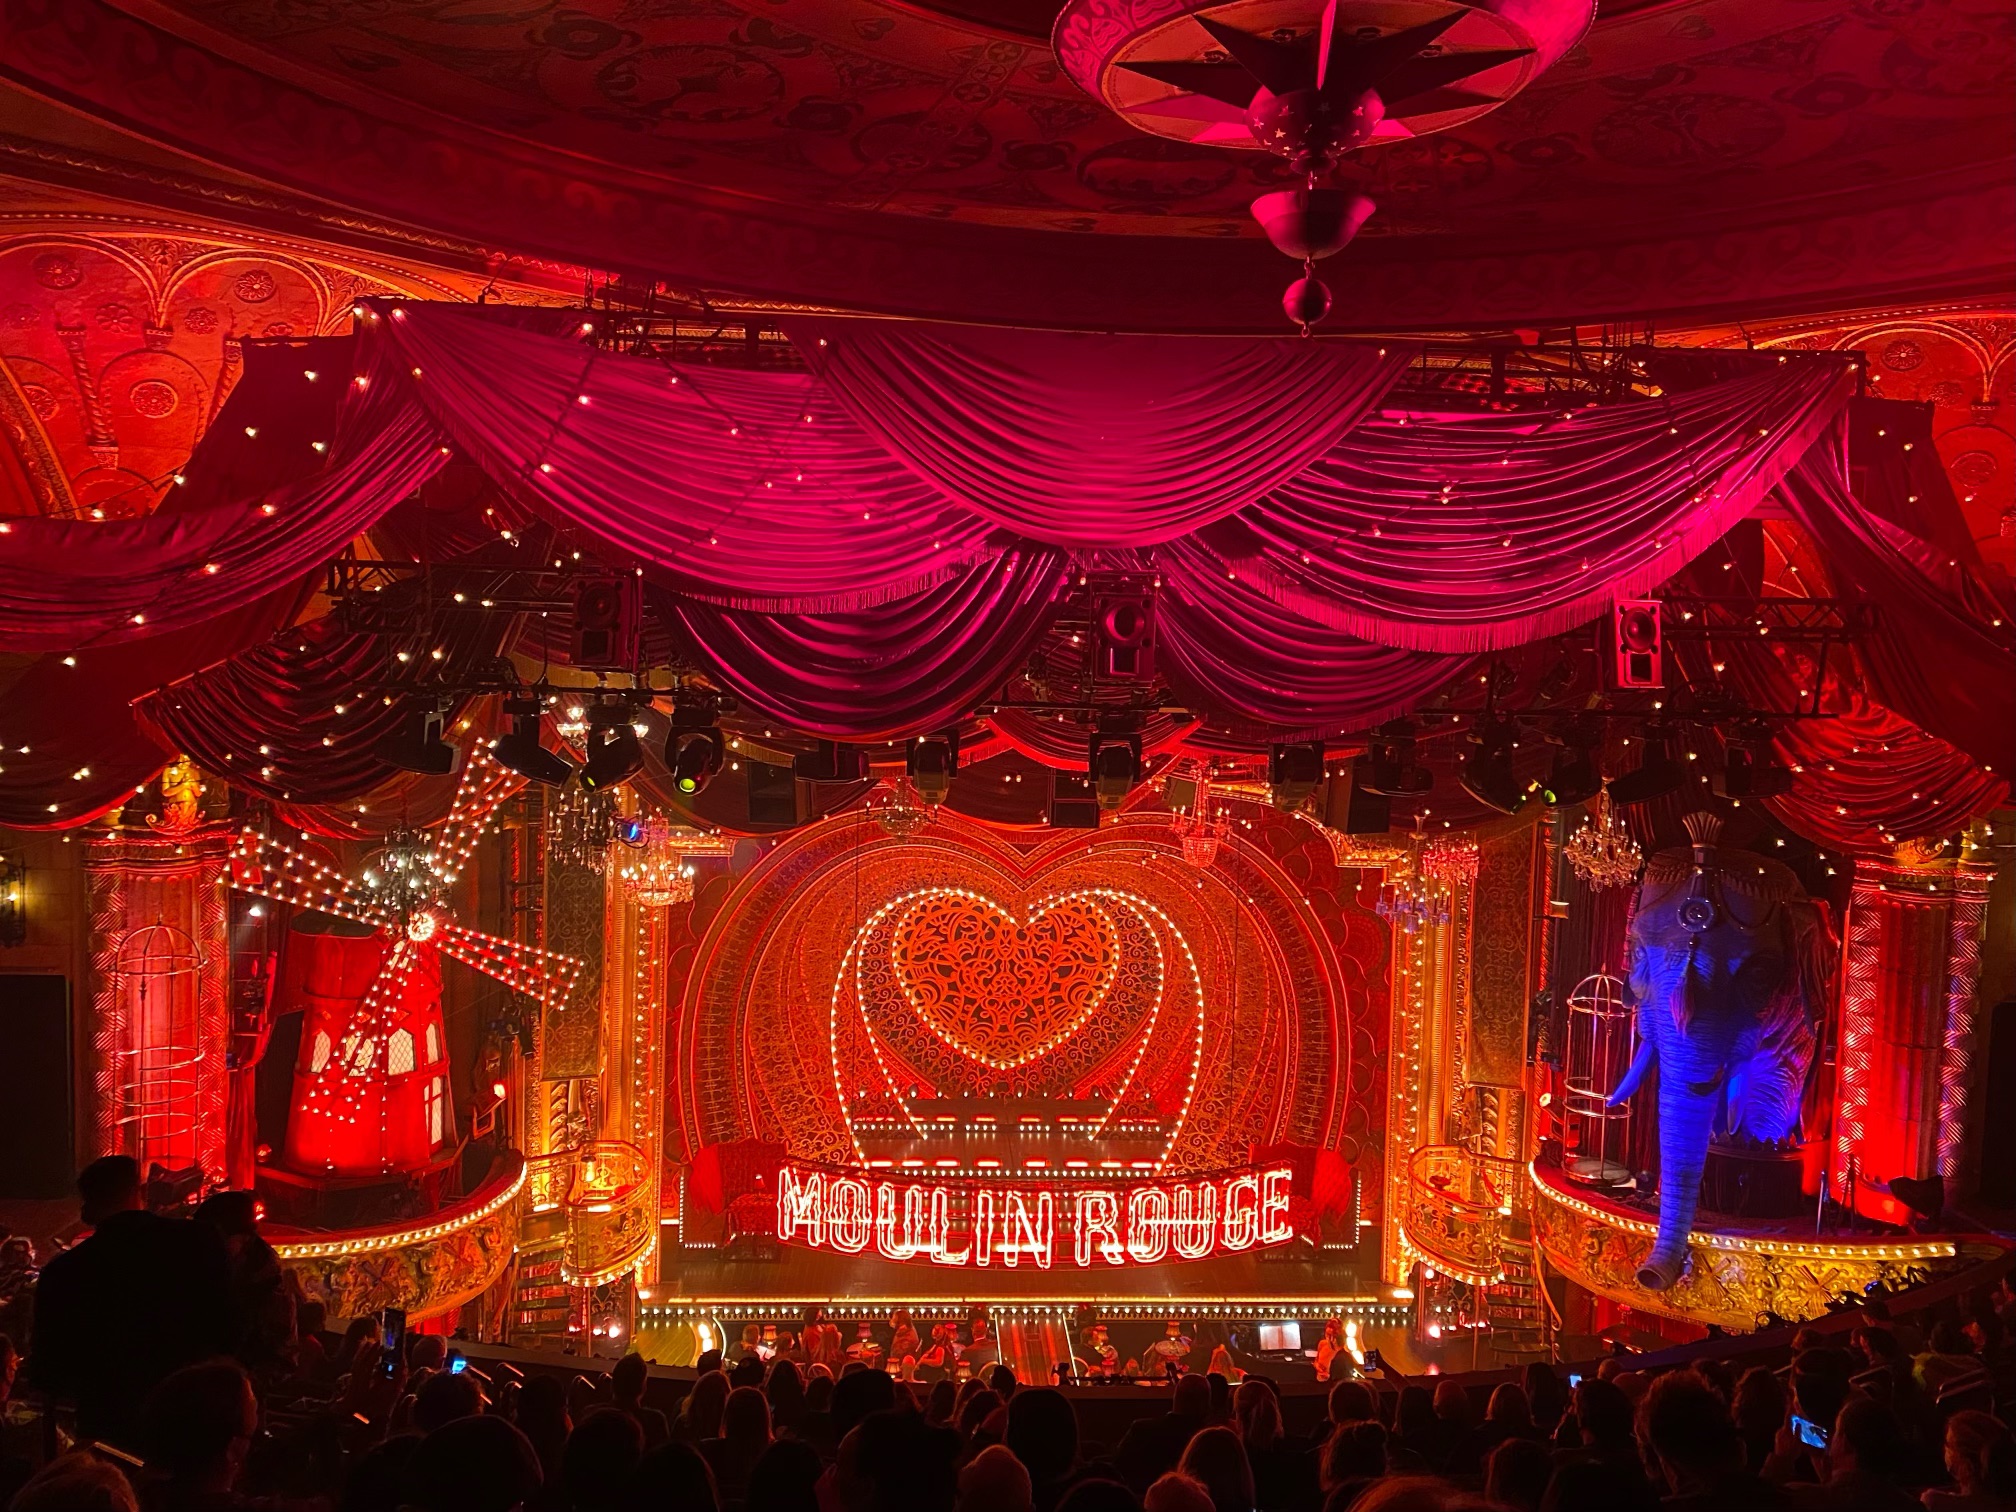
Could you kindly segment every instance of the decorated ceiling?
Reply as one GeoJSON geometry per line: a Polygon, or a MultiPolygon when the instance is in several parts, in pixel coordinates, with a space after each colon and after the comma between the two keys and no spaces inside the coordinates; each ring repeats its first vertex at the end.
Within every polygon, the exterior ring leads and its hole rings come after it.
{"type": "MultiPolygon", "coordinates": [[[[1064,74],[1049,43],[1054,10],[1038,0],[705,0],[323,7],[240,0],[83,0],[70,7],[17,9],[1,54],[15,84],[242,174],[494,245],[761,295],[990,319],[1208,326],[1265,320],[1279,280],[1245,205],[1288,174],[1279,158],[1151,136],[1126,124],[1064,74]]],[[[1584,38],[1510,102],[1437,134],[1371,147],[1346,162],[1343,178],[1379,201],[1380,211],[1341,263],[1339,318],[1364,327],[1823,306],[1901,293],[1978,292],[1984,279],[2006,281],[2011,197],[2006,103],[2016,72],[2006,0],[1873,0],[1842,6],[1677,0],[1604,8],[1584,38]]]]}
{"type": "Polygon", "coordinates": [[[0,429],[7,443],[0,457],[7,495],[0,512],[107,518],[148,513],[155,507],[237,380],[244,340],[323,335],[348,330],[354,301],[378,294],[473,298],[485,281],[462,273],[245,231],[228,231],[0,180],[0,429]]]}

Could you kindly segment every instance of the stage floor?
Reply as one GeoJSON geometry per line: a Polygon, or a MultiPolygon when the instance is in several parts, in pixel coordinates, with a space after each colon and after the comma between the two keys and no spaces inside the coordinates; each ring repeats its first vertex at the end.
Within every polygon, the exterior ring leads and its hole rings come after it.
{"type": "Polygon", "coordinates": [[[1392,1311],[1404,1321],[1406,1304],[1391,1302],[1370,1268],[1353,1261],[1276,1260],[1234,1255],[1196,1261],[1085,1270],[992,1267],[985,1269],[896,1262],[868,1255],[843,1257],[782,1245],[773,1260],[723,1259],[719,1253],[668,1246],[661,1257],[661,1280],[650,1288],[649,1308],[662,1313],[722,1310],[724,1306],[752,1306],[775,1310],[815,1303],[836,1308],[953,1307],[983,1304],[996,1308],[1051,1308],[1093,1304],[1109,1316],[1168,1316],[1171,1312],[1212,1316],[1318,1316],[1392,1311]]]}

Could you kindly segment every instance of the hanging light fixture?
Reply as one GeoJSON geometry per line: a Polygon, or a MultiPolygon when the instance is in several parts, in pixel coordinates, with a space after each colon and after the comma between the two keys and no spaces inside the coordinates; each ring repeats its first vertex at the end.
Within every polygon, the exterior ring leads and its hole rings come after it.
{"type": "Polygon", "coordinates": [[[570,786],[559,791],[548,817],[547,856],[555,864],[602,872],[607,868],[611,844],[616,843],[619,818],[612,793],[605,790],[586,791],[570,786]]]}
{"type": "Polygon", "coordinates": [[[1636,880],[1644,861],[1642,850],[1614,809],[1607,783],[1598,796],[1595,816],[1587,817],[1564,845],[1564,854],[1574,872],[1590,887],[1601,890],[1627,886],[1636,880]]]}
{"type": "Polygon", "coordinates": [[[1222,811],[1213,811],[1210,774],[1200,764],[1187,760],[1171,772],[1164,785],[1164,801],[1176,811],[1170,826],[1178,838],[1184,861],[1201,870],[1214,864],[1220,845],[1229,834],[1229,820],[1222,811]]]}
{"type": "Polygon", "coordinates": [[[880,788],[868,801],[866,807],[884,830],[897,839],[907,839],[926,827],[935,816],[935,806],[927,803],[906,774],[880,788]]]}

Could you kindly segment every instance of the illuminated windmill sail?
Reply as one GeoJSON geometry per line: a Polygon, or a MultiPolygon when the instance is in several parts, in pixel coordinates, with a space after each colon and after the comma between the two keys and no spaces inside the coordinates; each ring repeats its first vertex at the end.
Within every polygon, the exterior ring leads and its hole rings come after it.
{"type": "Polygon", "coordinates": [[[245,829],[233,848],[229,878],[233,888],[314,912],[295,920],[287,952],[285,990],[305,1008],[283,1164],[304,1174],[331,1177],[374,1175],[425,1167],[452,1135],[452,1104],[440,1001],[442,954],[548,1005],[564,1003],[583,967],[578,959],[466,928],[455,922],[444,901],[499,805],[523,782],[477,749],[470,753],[450,815],[434,830],[397,832],[369,859],[361,876],[350,878],[276,839],[245,829]]]}

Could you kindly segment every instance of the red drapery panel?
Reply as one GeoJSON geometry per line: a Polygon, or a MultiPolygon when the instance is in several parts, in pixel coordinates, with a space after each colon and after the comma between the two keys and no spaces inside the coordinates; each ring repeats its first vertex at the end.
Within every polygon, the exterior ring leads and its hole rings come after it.
{"type": "Polygon", "coordinates": [[[1218,574],[1170,572],[1159,607],[1158,650],[1170,679],[1188,695],[1255,724],[1315,734],[1380,722],[1405,711],[1458,676],[1473,658],[1377,645],[1288,611],[1236,580],[1218,574]]]}
{"type": "MultiPolygon", "coordinates": [[[[1919,500],[1886,498],[1880,510],[1857,498],[1849,486],[1848,427],[1840,425],[1810,451],[1802,466],[1786,477],[1780,493],[1789,511],[1818,545],[1837,592],[1871,600],[1876,606],[1876,629],[1857,648],[1874,696],[1914,724],[2004,776],[2016,767],[2016,629],[1979,568],[1958,546],[1935,546],[1896,522],[1919,500]]],[[[1881,489],[1889,469],[1857,469],[1865,482],[1881,489]]],[[[1864,437],[1880,453],[1886,437],[1864,437]]]]}
{"type": "Polygon", "coordinates": [[[954,724],[1019,666],[1045,630],[1065,581],[1063,557],[1053,550],[1035,546],[974,564],[956,578],[866,612],[825,615],[755,614],[673,596],[666,603],[711,671],[749,707],[806,733],[836,738],[899,738],[954,724]]]}
{"type": "Polygon", "coordinates": [[[380,372],[409,391],[465,453],[535,513],[591,534],[644,566],[653,580],[686,594],[737,608],[808,614],[845,613],[917,593],[1008,547],[991,526],[920,479],[850,419],[816,379],[803,373],[755,373],[688,364],[673,367],[499,324],[471,306],[406,306],[384,311],[371,330],[380,372]]]}
{"type": "Polygon", "coordinates": [[[1649,589],[1672,575],[1755,507],[1841,411],[1853,388],[1847,363],[1817,360],[1647,402],[1568,411],[1538,422],[1529,416],[1484,416],[1362,424],[1313,466],[1244,511],[1163,549],[1170,579],[1236,578],[1302,617],[1385,645],[1439,652],[1497,650],[1565,631],[1599,614],[1613,599],[1649,589]]]}
{"type": "MultiPolygon", "coordinates": [[[[226,775],[241,788],[272,800],[323,803],[350,802],[398,776],[399,770],[374,755],[375,746],[436,696],[409,691],[417,672],[451,681],[486,671],[516,631],[514,618],[448,607],[430,615],[408,636],[352,633],[327,618],[297,627],[203,672],[145,695],[134,706],[141,725],[165,748],[186,752],[204,769],[226,775]]],[[[382,591],[389,598],[409,595],[403,585],[382,591]]]]}
{"type": "MultiPolygon", "coordinates": [[[[302,578],[337,554],[346,543],[409,494],[446,460],[441,438],[424,412],[382,383],[359,384],[338,371],[306,367],[299,347],[248,348],[248,370],[185,473],[200,499],[188,508],[172,503],[149,517],[98,522],[18,517],[0,537],[0,642],[11,650],[64,652],[162,634],[236,611],[302,578]],[[295,412],[243,393],[270,383],[284,390],[333,384],[344,392],[334,435],[315,435],[327,408],[311,400],[295,412]],[[203,481],[203,465],[213,448],[230,448],[229,475],[214,485],[203,481]],[[269,430],[240,416],[255,404],[277,411],[269,430]],[[248,446],[265,456],[246,460],[248,446]],[[263,487],[275,475],[289,481],[263,487]]],[[[348,342],[306,343],[314,358],[340,361],[348,342]]]]}
{"type": "Polygon", "coordinates": [[[239,655],[269,637],[291,620],[304,598],[304,585],[289,585],[250,604],[188,628],[111,647],[79,651],[72,666],[53,654],[34,659],[0,695],[0,825],[16,828],[69,828],[88,823],[126,799],[158,773],[175,750],[151,740],[137,721],[130,701],[169,680],[239,655]]]}
{"type": "Polygon", "coordinates": [[[834,398],[862,428],[939,490],[997,524],[1032,539],[1064,545],[1141,546],[1171,539],[1237,510],[1298,473],[1323,454],[1386,394],[1412,357],[1412,348],[1325,341],[1080,334],[804,317],[786,321],[786,331],[834,398]]]}

